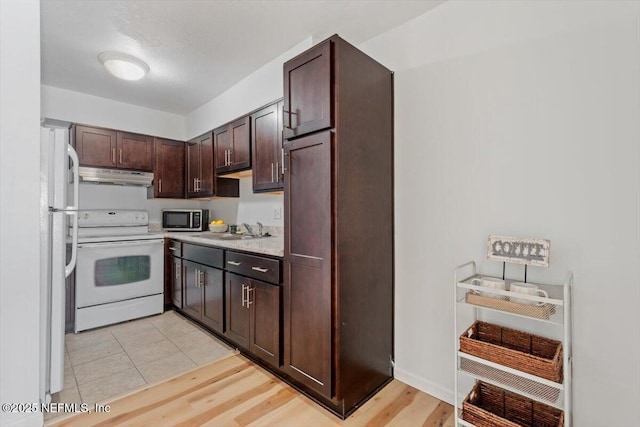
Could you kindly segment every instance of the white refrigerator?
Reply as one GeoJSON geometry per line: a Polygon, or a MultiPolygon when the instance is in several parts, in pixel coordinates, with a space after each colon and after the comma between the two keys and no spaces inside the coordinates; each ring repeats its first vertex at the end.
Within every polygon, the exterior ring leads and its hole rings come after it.
{"type": "Polygon", "coordinates": [[[41,252],[41,337],[41,373],[40,378],[41,400],[49,402],[52,394],[62,390],[64,374],[65,296],[65,279],[73,272],[76,263],[77,245],[78,205],[78,157],[70,142],[69,124],[45,121],[41,129],[41,252]],[[67,257],[67,246],[71,244],[70,257],[67,257]]]}

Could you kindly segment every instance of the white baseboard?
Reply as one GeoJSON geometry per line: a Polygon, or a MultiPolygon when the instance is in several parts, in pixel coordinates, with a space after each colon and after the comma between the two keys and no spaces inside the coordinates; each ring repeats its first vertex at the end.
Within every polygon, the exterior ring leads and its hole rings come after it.
{"type": "Polygon", "coordinates": [[[40,412],[30,412],[32,413],[14,414],[9,415],[18,415],[14,417],[14,416],[7,417],[8,414],[4,414],[0,423],[2,427],[42,427],[44,422],[43,418],[43,414],[40,412]]]}
{"type": "Polygon", "coordinates": [[[453,398],[454,394],[453,390],[451,390],[438,384],[417,376],[407,371],[396,367],[394,370],[394,378],[413,387],[418,389],[443,401],[453,405],[454,400],[453,398]]]}

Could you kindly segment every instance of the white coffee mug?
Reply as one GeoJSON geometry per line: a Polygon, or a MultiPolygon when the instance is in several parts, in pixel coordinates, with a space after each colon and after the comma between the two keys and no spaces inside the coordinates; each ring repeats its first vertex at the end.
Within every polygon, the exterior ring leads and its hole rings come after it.
{"type": "MultiPolygon", "coordinates": [[[[506,290],[506,284],[504,280],[499,278],[491,277],[482,277],[480,278],[474,278],[471,280],[471,284],[474,285],[497,290],[506,290]]],[[[495,293],[489,292],[478,292],[482,296],[496,298],[501,299],[505,299],[505,297],[501,295],[495,293]]]]}
{"type": "MultiPolygon", "coordinates": [[[[513,282],[510,286],[510,291],[512,292],[541,297],[548,298],[548,294],[546,291],[539,289],[537,285],[527,283],[517,282],[513,282]]],[[[511,301],[516,303],[528,305],[542,305],[545,303],[525,299],[510,297],[511,301]]]]}

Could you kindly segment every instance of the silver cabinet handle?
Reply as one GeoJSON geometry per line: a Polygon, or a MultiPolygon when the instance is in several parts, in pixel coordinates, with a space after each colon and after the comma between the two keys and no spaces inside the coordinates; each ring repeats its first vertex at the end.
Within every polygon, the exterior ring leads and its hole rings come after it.
{"type": "Polygon", "coordinates": [[[241,264],[241,262],[231,261],[227,261],[227,263],[235,266],[240,266],[241,264]]]}
{"type": "Polygon", "coordinates": [[[272,161],[271,166],[271,181],[273,184],[274,180],[274,165],[272,161]]]}
{"type": "Polygon", "coordinates": [[[242,306],[245,307],[245,293],[246,287],[243,283],[242,285],[242,306]]]}
{"type": "Polygon", "coordinates": [[[275,182],[278,183],[279,181],[279,164],[277,161],[275,164],[275,172],[276,170],[275,177],[275,182]]]}
{"type": "Polygon", "coordinates": [[[249,308],[249,307],[253,302],[251,301],[249,292],[253,291],[256,289],[249,286],[247,286],[247,292],[246,307],[249,308]]]}
{"type": "Polygon", "coordinates": [[[162,193],[162,179],[159,179],[159,191],[157,192],[162,193]]]}
{"type": "Polygon", "coordinates": [[[169,250],[174,251],[176,251],[178,249],[174,247],[169,247],[169,250]]]}
{"type": "Polygon", "coordinates": [[[199,271],[199,283],[201,287],[205,285],[205,278],[206,272],[204,271],[199,271]]]}
{"type": "Polygon", "coordinates": [[[289,129],[293,129],[291,125],[291,115],[296,113],[292,113],[289,109],[289,111],[284,109],[283,107],[283,127],[289,129]],[[287,121],[288,125],[284,125],[284,116],[285,114],[289,114],[288,115],[289,120],[287,121]]]}
{"type": "Polygon", "coordinates": [[[115,164],[116,164],[116,149],[114,148],[112,148],[112,163],[115,164]]]}
{"type": "Polygon", "coordinates": [[[194,281],[195,287],[199,288],[199,282],[198,278],[199,274],[199,270],[197,268],[195,271],[194,281]]]}
{"type": "Polygon", "coordinates": [[[265,273],[269,271],[269,269],[259,267],[255,266],[253,266],[252,269],[253,270],[260,272],[265,273]]]}
{"type": "Polygon", "coordinates": [[[122,165],[123,162],[123,153],[121,148],[119,151],[119,160],[122,165]]]}
{"type": "Polygon", "coordinates": [[[229,150],[225,150],[226,152],[226,160],[225,165],[227,165],[227,167],[230,163],[230,152],[229,150]]]}
{"type": "Polygon", "coordinates": [[[181,273],[180,268],[176,268],[176,272],[175,277],[176,279],[180,279],[181,277],[181,273]]]}
{"type": "Polygon", "coordinates": [[[280,148],[280,153],[282,153],[282,175],[284,175],[284,148],[280,148]]]}

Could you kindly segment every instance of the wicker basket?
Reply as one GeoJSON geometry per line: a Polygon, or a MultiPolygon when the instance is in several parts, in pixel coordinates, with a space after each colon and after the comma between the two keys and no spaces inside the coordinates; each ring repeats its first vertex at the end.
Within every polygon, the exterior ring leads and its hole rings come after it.
{"type": "Polygon", "coordinates": [[[485,322],[477,321],[460,336],[460,351],[487,360],[559,383],[563,380],[562,363],[562,346],[561,342],[485,322]]]}
{"type": "Polygon", "coordinates": [[[563,411],[486,383],[478,381],[463,403],[462,419],[478,427],[564,427],[564,415],[563,411]]]}

